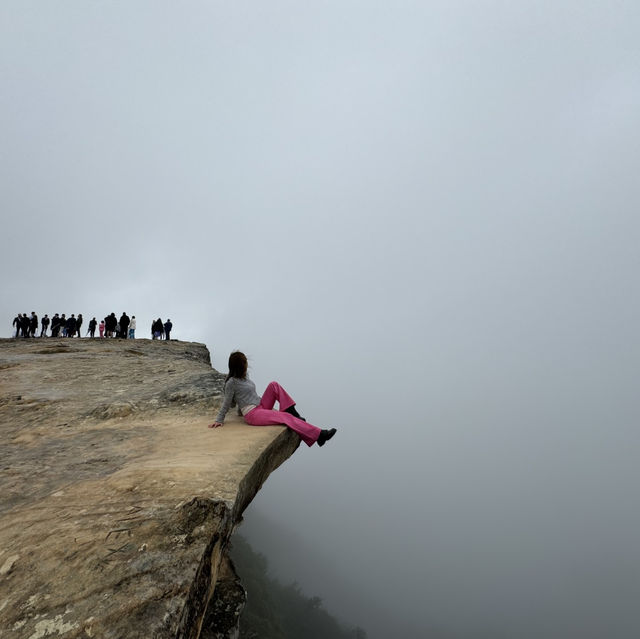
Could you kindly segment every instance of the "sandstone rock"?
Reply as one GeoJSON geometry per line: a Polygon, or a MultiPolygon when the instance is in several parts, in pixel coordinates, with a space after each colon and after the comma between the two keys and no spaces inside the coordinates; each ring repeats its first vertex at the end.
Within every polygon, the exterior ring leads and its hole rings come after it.
{"type": "Polygon", "coordinates": [[[281,427],[251,428],[233,417],[222,429],[208,429],[221,397],[224,376],[211,368],[208,350],[202,344],[145,340],[34,339],[26,340],[0,340],[0,427],[3,444],[0,457],[0,637],[98,637],[106,639],[165,637],[194,638],[201,636],[201,627],[211,601],[206,637],[233,637],[243,593],[226,558],[226,547],[243,511],[271,471],[289,457],[299,445],[298,436],[281,427]]]}
{"type": "Polygon", "coordinates": [[[6,575],[12,570],[14,565],[19,558],[19,555],[16,554],[9,557],[5,560],[3,564],[0,568],[0,576],[6,575]]]}

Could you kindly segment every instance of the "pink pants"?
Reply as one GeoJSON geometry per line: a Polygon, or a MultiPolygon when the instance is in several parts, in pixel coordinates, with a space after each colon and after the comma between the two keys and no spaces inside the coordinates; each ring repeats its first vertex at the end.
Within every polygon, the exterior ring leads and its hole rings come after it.
{"type": "Polygon", "coordinates": [[[246,423],[256,426],[273,425],[285,425],[299,434],[302,440],[310,447],[316,442],[320,434],[321,429],[293,416],[283,411],[295,404],[294,400],[288,394],[277,382],[270,382],[267,387],[262,397],[260,404],[244,416],[246,423]],[[280,410],[272,409],[277,399],[280,410]]]}

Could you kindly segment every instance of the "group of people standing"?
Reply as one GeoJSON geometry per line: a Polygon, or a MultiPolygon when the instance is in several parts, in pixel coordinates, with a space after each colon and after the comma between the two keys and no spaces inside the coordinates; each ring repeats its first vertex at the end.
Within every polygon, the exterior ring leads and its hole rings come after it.
{"type": "MultiPolygon", "coordinates": [[[[51,337],[82,337],[82,327],[84,322],[82,314],[71,314],[68,318],[64,313],[60,315],[56,313],[50,318],[46,313],[40,320],[34,311],[30,316],[25,313],[20,313],[13,319],[13,326],[15,330],[14,337],[32,338],[38,336],[38,330],[40,326],[39,337],[48,337],[49,328],[51,337]]],[[[94,316],[88,323],[86,334],[91,337],[96,337],[96,329],[100,338],[111,338],[134,339],[136,330],[136,317],[127,315],[124,311],[118,320],[114,312],[98,322],[94,316]]],[[[161,339],[170,340],[170,336],[173,325],[170,319],[164,322],[159,318],[152,322],[151,329],[152,339],[161,339]]]]}
{"type": "MultiPolygon", "coordinates": [[[[35,312],[32,312],[30,317],[25,313],[18,313],[14,319],[12,325],[15,329],[15,333],[14,337],[22,337],[26,338],[31,337],[35,337],[39,326],[38,317],[35,312]]],[[[39,336],[43,336],[49,326],[50,320],[46,314],[45,315],[42,320],[42,330],[39,336]]]]}
{"type": "Polygon", "coordinates": [[[38,315],[33,311],[29,317],[26,313],[19,314],[15,317],[12,324],[15,329],[15,337],[21,337],[25,338],[36,337],[40,326],[39,337],[46,337],[50,326],[51,328],[51,337],[72,337],[76,336],[81,337],[81,329],[84,320],[82,314],[71,314],[68,318],[64,313],[60,316],[57,312],[51,319],[46,313],[42,318],[39,324],[38,315]]]}
{"type": "Polygon", "coordinates": [[[162,339],[169,340],[172,327],[172,323],[170,319],[163,323],[161,317],[152,322],[151,331],[152,339],[162,339]]]}
{"type": "MultiPolygon", "coordinates": [[[[25,313],[19,314],[15,317],[12,324],[15,330],[15,337],[29,338],[38,337],[38,329],[40,325],[39,337],[48,337],[49,328],[51,337],[82,337],[82,327],[84,322],[82,314],[72,314],[68,317],[64,313],[60,315],[56,313],[50,318],[47,313],[41,318],[40,323],[36,313],[32,312],[30,316],[25,313]]],[[[94,317],[88,322],[86,334],[91,337],[96,337],[96,330],[98,330],[100,338],[107,337],[113,337],[135,339],[136,321],[135,316],[129,317],[124,311],[119,319],[112,313],[99,322],[94,317]]]]}
{"type": "Polygon", "coordinates": [[[112,313],[103,319],[99,325],[99,331],[100,337],[128,339],[135,339],[136,321],[135,315],[130,318],[124,311],[120,318],[116,318],[115,313],[112,313]]]}

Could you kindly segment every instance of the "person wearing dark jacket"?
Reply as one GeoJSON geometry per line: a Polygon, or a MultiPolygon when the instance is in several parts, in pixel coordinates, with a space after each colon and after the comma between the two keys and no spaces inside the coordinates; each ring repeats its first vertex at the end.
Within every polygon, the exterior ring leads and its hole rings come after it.
{"type": "Polygon", "coordinates": [[[119,333],[121,338],[126,339],[128,336],[128,328],[130,323],[130,319],[124,311],[121,316],[119,321],[120,329],[119,333]]]}
{"type": "Polygon", "coordinates": [[[60,328],[60,318],[58,313],[55,313],[54,316],[51,321],[51,336],[54,337],[58,337],[59,332],[60,328]]]}
{"type": "Polygon", "coordinates": [[[114,332],[116,328],[117,320],[114,313],[112,313],[106,317],[104,321],[105,321],[105,333],[106,337],[113,337],[114,332]]]}
{"type": "Polygon", "coordinates": [[[172,324],[170,319],[169,319],[165,322],[163,326],[165,335],[165,340],[170,340],[170,333],[172,329],[172,324]]]}
{"type": "Polygon", "coordinates": [[[37,331],[38,325],[38,317],[35,312],[32,312],[30,317],[29,334],[30,337],[35,337],[37,331]]]}
{"type": "Polygon", "coordinates": [[[22,337],[26,338],[29,337],[30,324],[30,320],[26,313],[23,313],[21,319],[20,325],[22,337]]]}
{"type": "Polygon", "coordinates": [[[17,338],[20,336],[21,324],[21,317],[22,317],[21,313],[17,313],[19,314],[14,318],[12,325],[13,326],[15,326],[16,332],[14,337],[17,338]]]}
{"type": "Polygon", "coordinates": [[[73,313],[66,321],[66,327],[67,337],[74,337],[77,326],[77,321],[73,313]]]}
{"type": "Polygon", "coordinates": [[[152,323],[152,339],[162,339],[164,331],[163,323],[160,317],[152,323]]]}
{"type": "Polygon", "coordinates": [[[41,322],[41,330],[40,337],[46,337],[47,331],[50,323],[50,319],[48,318],[48,314],[46,314],[42,317],[41,322]]]}
{"type": "Polygon", "coordinates": [[[79,338],[81,338],[81,327],[83,323],[83,318],[82,314],[78,314],[77,318],[76,319],[76,327],[77,333],[79,338]]]}
{"type": "Polygon", "coordinates": [[[93,317],[90,321],[88,327],[89,325],[89,333],[91,338],[95,338],[95,331],[97,326],[97,322],[95,317],[93,317]]]}

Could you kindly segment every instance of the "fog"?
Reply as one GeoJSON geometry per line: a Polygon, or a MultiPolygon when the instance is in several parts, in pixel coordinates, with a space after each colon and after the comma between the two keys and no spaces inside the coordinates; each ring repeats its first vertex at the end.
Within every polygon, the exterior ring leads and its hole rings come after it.
{"type": "Polygon", "coordinates": [[[215,367],[224,372],[229,351],[239,348],[250,356],[250,374],[260,388],[276,378],[292,393],[307,420],[339,431],[323,449],[304,447],[271,476],[246,513],[246,531],[257,551],[272,552],[271,569],[323,599],[328,609],[380,639],[390,636],[452,638],[636,639],[640,634],[636,608],[640,598],[638,426],[640,211],[640,4],[631,1],[411,2],[185,2],[36,3],[5,1],[0,7],[0,76],[1,336],[9,337],[16,312],[83,313],[85,320],[125,311],[138,317],[138,337],[147,337],[152,318],[172,318],[174,338],[207,343],[215,367]]]}

